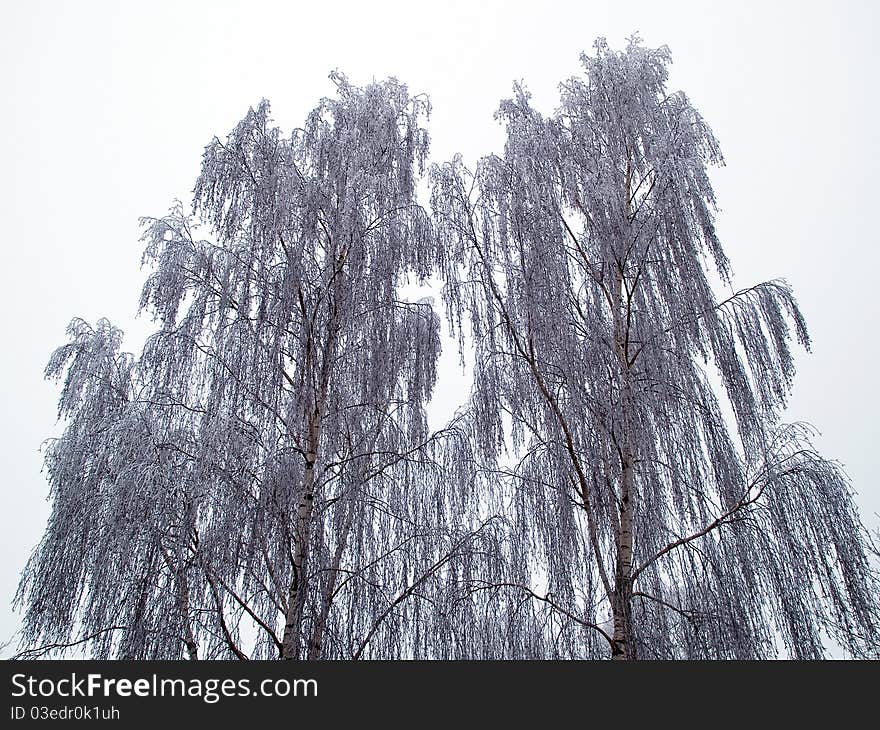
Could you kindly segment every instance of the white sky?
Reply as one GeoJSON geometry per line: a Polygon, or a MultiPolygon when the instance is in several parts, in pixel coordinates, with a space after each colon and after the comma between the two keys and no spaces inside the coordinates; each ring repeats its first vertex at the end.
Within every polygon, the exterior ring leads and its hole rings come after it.
{"type": "MultiPolygon", "coordinates": [[[[734,266],[736,288],[783,275],[793,284],[814,340],[814,353],[798,356],[799,370],[787,420],[808,420],[822,431],[821,451],[846,465],[867,525],[880,524],[880,492],[872,468],[880,400],[875,384],[880,248],[874,220],[880,189],[880,123],[877,98],[880,56],[873,46],[880,15],[873,2],[619,2],[452,2],[442,3],[340,2],[40,2],[20,0],[0,6],[0,290],[7,300],[0,319],[3,353],[0,362],[0,460],[5,476],[0,483],[0,644],[16,631],[20,620],[9,608],[25,560],[42,533],[48,510],[39,446],[54,431],[57,387],[42,380],[42,369],[73,315],[92,321],[103,315],[130,333],[126,346],[136,350],[150,323],[134,318],[143,276],[137,217],[164,214],[175,197],[188,201],[205,143],[226,133],[262,96],[271,100],[275,120],[285,131],[299,124],[320,97],[334,91],[326,75],[336,67],[358,84],[393,75],[432,98],[432,160],[441,161],[460,151],[468,161],[501,148],[504,136],[491,116],[515,79],[524,79],[542,112],[554,110],[557,82],[578,72],[578,54],[602,34],[617,49],[634,30],[650,45],[669,44],[673,55],[671,87],[684,89],[719,137],[728,165],[712,174],[720,205],[719,233],[734,266]]],[[[456,368],[446,368],[437,398],[450,410],[464,399],[456,368]]]]}

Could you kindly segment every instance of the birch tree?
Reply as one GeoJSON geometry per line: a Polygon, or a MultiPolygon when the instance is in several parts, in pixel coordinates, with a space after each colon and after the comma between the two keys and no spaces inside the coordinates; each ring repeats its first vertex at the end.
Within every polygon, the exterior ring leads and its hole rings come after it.
{"type": "Polygon", "coordinates": [[[431,632],[418,630],[420,598],[494,526],[446,517],[435,501],[445,491],[434,467],[438,435],[429,434],[423,408],[435,386],[440,324],[429,301],[407,301],[398,291],[410,275],[424,279],[437,258],[428,215],[417,203],[414,188],[426,160],[428,102],[394,79],[360,88],[334,73],[337,95],[322,102],[288,138],[272,125],[266,101],[251,109],[225,140],[215,139],[206,147],[190,214],[178,203],[166,217],[144,220],[145,262],[151,269],[140,302],[160,326],[137,359],[120,353],[121,333],[104,320],[94,328],[75,320],[70,342],[53,355],[46,376],[64,378],[60,415],[66,419],[65,433],[46,450],[53,511],[45,536],[26,569],[17,598],[26,610],[24,642],[35,651],[85,642],[93,655],[138,658],[297,658],[398,656],[429,648],[431,632]]]}
{"type": "Polygon", "coordinates": [[[821,457],[811,445],[809,427],[779,422],[795,375],[790,340],[809,348],[808,331],[788,284],[776,279],[737,290],[714,225],[715,199],[706,168],[723,162],[717,140],[684,93],[667,91],[669,51],[646,48],[634,37],[624,52],[613,52],[600,38],[592,55],[582,55],[583,74],[562,83],[559,111],[547,119],[532,107],[528,93],[518,85],[496,114],[508,131],[503,155],[483,158],[472,173],[459,158],[433,169],[432,201],[442,242],[446,302],[453,327],[463,337],[464,320],[469,318],[477,352],[471,408],[473,440],[497,493],[509,488],[513,505],[509,579],[472,578],[473,596],[497,601],[500,624],[520,625],[507,592],[538,602],[548,618],[533,646],[556,655],[634,658],[761,658],[782,652],[799,659],[824,656],[823,640],[830,634],[854,655],[864,655],[877,635],[877,589],[847,479],[837,464],[821,457]]]}
{"type": "MultiPolygon", "coordinates": [[[[163,450],[162,443],[172,434],[162,431],[161,415],[138,398],[142,395],[139,369],[134,358],[120,351],[122,332],[103,319],[94,328],[75,318],[68,329],[70,341],[54,353],[45,372],[49,377],[64,376],[58,415],[68,420],[63,435],[46,446],[45,462],[53,506],[45,536],[27,566],[17,599],[28,599],[24,626],[25,656],[42,654],[40,647],[59,648],[89,640],[94,656],[103,657],[113,654],[122,658],[177,655],[185,649],[194,659],[196,651],[189,600],[191,572],[185,548],[193,520],[194,488],[187,462],[163,450]],[[78,626],[77,638],[71,639],[72,627],[78,626]]],[[[181,449],[186,448],[187,437],[179,431],[174,438],[181,449]]]]}
{"type": "Polygon", "coordinates": [[[582,57],[584,74],[562,84],[560,110],[545,119],[519,86],[497,113],[508,129],[504,155],[484,158],[471,173],[459,158],[431,169],[433,221],[417,201],[416,185],[427,159],[426,102],[394,79],[360,88],[335,73],[336,96],[323,101],[289,137],[272,125],[266,102],[252,109],[228,136],[206,146],[191,211],[178,204],[165,217],[143,220],[149,274],[139,303],[159,325],[137,358],[121,351],[122,333],[108,322],[74,321],[45,374],[63,380],[59,409],[65,432],[45,447],[52,510],[46,533],[24,571],[16,601],[25,608],[22,657],[83,646],[95,658],[691,658],[820,657],[829,636],[855,656],[877,654],[880,593],[846,475],[813,448],[809,426],[780,422],[794,373],[791,339],[809,348],[807,329],[788,284],[776,279],[737,290],[714,226],[715,201],[706,168],[724,161],[711,131],[684,94],[666,92],[668,50],[645,48],[634,38],[622,54],[597,41],[595,55],[582,57]],[[404,299],[401,285],[439,272],[451,329],[477,352],[469,406],[439,433],[429,433],[424,410],[436,382],[441,325],[430,301],[404,299]]]}

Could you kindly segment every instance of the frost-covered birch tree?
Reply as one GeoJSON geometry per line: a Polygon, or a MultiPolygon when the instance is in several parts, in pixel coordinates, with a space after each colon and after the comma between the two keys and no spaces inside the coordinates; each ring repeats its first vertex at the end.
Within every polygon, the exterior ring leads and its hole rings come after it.
{"type": "Polygon", "coordinates": [[[137,359],[120,353],[121,333],[104,320],[94,328],[74,320],[69,342],[53,355],[46,376],[64,378],[60,409],[67,427],[45,452],[53,508],[47,531],[24,572],[18,598],[26,609],[23,641],[33,652],[85,642],[92,655],[137,658],[245,658],[396,657],[432,651],[435,632],[424,629],[423,601],[495,526],[442,509],[445,476],[436,468],[438,435],[428,433],[423,407],[435,385],[440,323],[428,301],[408,301],[399,292],[408,275],[425,278],[437,257],[428,214],[417,204],[415,187],[428,151],[427,102],[394,79],[360,88],[334,73],[337,96],[324,100],[288,138],[271,124],[267,102],[251,109],[224,141],[215,138],[205,149],[191,214],[178,205],[164,218],[144,220],[145,261],[151,268],[140,303],[160,324],[137,359]]]}
{"type": "Polygon", "coordinates": [[[468,317],[477,349],[470,429],[491,492],[512,498],[508,578],[470,577],[471,600],[495,604],[496,630],[518,638],[496,647],[502,654],[618,658],[759,658],[784,653],[797,658],[821,657],[829,634],[855,656],[865,654],[878,635],[878,588],[865,552],[865,538],[844,472],[813,449],[808,426],[779,423],[795,373],[790,338],[809,348],[807,329],[788,284],[776,279],[734,291],[731,269],[714,228],[715,200],[706,167],[723,163],[717,140],[685,94],[666,91],[669,51],[646,48],[634,37],[624,52],[613,52],[601,38],[582,60],[584,74],[562,83],[560,107],[549,119],[536,112],[521,86],[497,111],[508,132],[503,155],[484,158],[471,173],[458,158],[433,170],[433,206],[443,244],[446,304],[461,337],[468,317]],[[522,598],[536,603],[540,613],[523,614],[522,598]]]}
{"type": "Polygon", "coordinates": [[[46,533],[24,571],[16,601],[25,609],[22,657],[80,646],[96,658],[687,658],[819,657],[829,636],[855,656],[875,655],[880,642],[880,588],[845,474],[811,446],[809,426],[780,422],[794,373],[791,338],[809,348],[808,332],[788,284],[778,279],[737,290],[714,226],[715,202],[706,167],[723,162],[717,141],[685,95],[666,90],[669,53],[633,41],[622,54],[597,41],[595,56],[582,56],[584,74],[562,84],[559,111],[545,119],[519,86],[497,113],[508,129],[505,150],[468,171],[460,159],[431,169],[433,219],[417,202],[416,185],[427,158],[426,102],[394,79],[360,88],[333,74],[337,89],[288,137],[271,124],[267,102],[251,110],[229,135],[206,146],[191,211],[178,204],[163,218],[143,220],[149,274],[139,304],[159,325],[137,358],[121,351],[122,333],[108,322],[71,322],[68,342],[52,355],[45,375],[63,380],[59,410],[65,429],[45,449],[52,510],[46,533]],[[475,346],[474,384],[468,406],[441,433],[429,433],[424,410],[437,378],[441,326],[430,301],[404,298],[402,284],[440,274],[451,328],[475,346]]]}

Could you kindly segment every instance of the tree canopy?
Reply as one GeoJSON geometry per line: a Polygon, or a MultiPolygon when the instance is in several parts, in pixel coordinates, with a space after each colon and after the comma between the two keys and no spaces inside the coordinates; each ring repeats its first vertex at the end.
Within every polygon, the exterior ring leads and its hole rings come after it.
{"type": "Polygon", "coordinates": [[[795,372],[791,339],[809,349],[809,333],[791,290],[781,278],[735,290],[732,269],[714,228],[715,200],[707,168],[724,162],[714,134],[684,93],[667,91],[669,50],[645,48],[637,37],[620,53],[598,40],[580,75],[561,84],[559,109],[544,117],[521,85],[496,113],[508,132],[504,150],[468,168],[460,157],[430,168],[430,211],[419,203],[418,182],[428,160],[427,101],[393,79],[360,88],[334,73],[335,89],[288,138],[271,124],[268,102],[253,108],[228,136],[206,146],[190,213],[178,203],[165,218],[144,219],[145,261],[152,267],[140,300],[159,326],[137,358],[120,352],[122,334],[109,323],[71,322],[68,343],[54,352],[45,375],[64,378],[59,408],[66,430],[45,451],[53,507],[47,531],[24,572],[17,600],[26,608],[23,642],[33,652],[83,643],[96,657],[461,658],[703,658],[822,657],[829,637],[857,657],[876,654],[880,641],[877,573],[845,473],[812,447],[810,426],[781,422],[795,372]],[[449,328],[475,355],[472,392],[454,421],[430,434],[424,412],[437,380],[442,321],[429,298],[413,301],[402,294],[408,278],[439,277],[449,328]]]}

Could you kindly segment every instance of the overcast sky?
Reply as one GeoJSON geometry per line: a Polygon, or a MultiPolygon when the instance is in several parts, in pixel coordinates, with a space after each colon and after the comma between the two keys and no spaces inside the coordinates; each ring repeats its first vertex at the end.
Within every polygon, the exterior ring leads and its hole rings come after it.
{"type": "MultiPolygon", "coordinates": [[[[0,8],[0,190],[2,326],[0,453],[3,471],[0,517],[0,644],[17,630],[19,619],[10,606],[21,569],[45,526],[48,493],[39,452],[41,441],[55,432],[56,385],[42,381],[42,369],[71,317],[107,318],[130,333],[125,346],[137,350],[150,324],[134,317],[143,276],[137,217],[164,214],[175,197],[188,202],[205,143],[228,132],[251,105],[266,97],[282,130],[298,126],[320,97],[334,92],[327,74],[337,67],[358,84],[393,75],[432,98],[432,160],[441,161],[460,151],[467,161],[501,149],[504,135],[491,116],[516,79],[525,81],[539,110],[553,112],[558,82],[578,72],[578,55],[602,35],[617,49],[634,30],[651,46],[667,44],[672,50],[671,89],[684,89],[718,136],[728,165],[711,173],[721,208],[717,227],[734,268],[736,288],[783,275],[792,283],[815,342],[812,354],[798,353],[798,376],[786,420],[808,420],[821,431],[820,449],[846,466],[866,525],[880,524],[880,490],[873,474],[880,400],[875,383],[880,250],[875,220],[880,190],[880,124],[877,96],[880,56],[873,46],[880,16],[875,2],[590,2],[314,2],[45,2],[10,0],[0,8]]],[[[449,411],[463,400],[461,375],[447,366],[436,397],[449,411]]]]}

